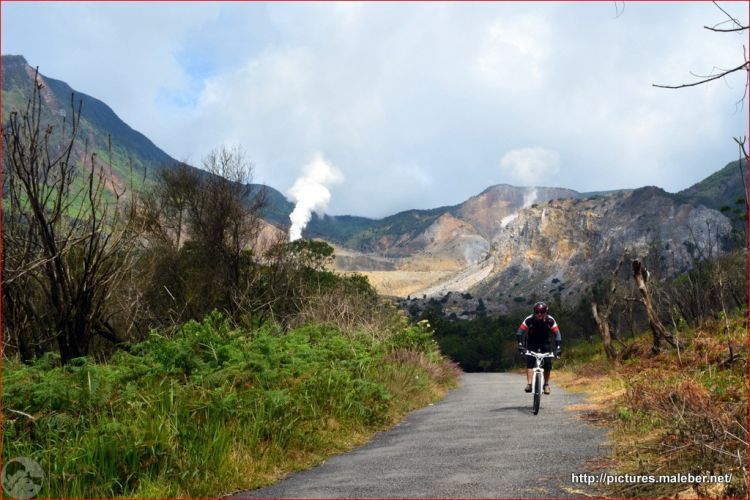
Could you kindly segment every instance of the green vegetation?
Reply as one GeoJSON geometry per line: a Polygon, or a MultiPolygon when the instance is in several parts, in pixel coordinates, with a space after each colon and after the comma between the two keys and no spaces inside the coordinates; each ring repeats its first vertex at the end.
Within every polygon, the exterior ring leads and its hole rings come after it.
{"type": "Polygon", "coordinates": [[[677,193],[678,199],[695,204],[702,204],[710,208],[718,210],[723,206],[740,198],[744,200],[745,196],[740,167],[747,177],[747,162],[744,158],[742,161],[734,161],[729,163],[725,167],[687,189],[677,193]]]}
{"type": "Polygon", "coordinates": [[[378,221],[364,217],[350,216],[326,216],[320,217],[313,217],[308,225],[305,233],[314,235],[323,234],[328,238],[333,241],[348,245],[355,238],[362,237],[357,235],[365,233],[368,234],[374,234],[374,227],[378,225],[378,221]]]}
{"type": "MultiPolygon", "coordinates": [[[[440,300],[433,298],[426,302],[424,311],[417,304],[405,302],[402,307],[409,312],[410,317],[428,321],[435,331],[435,337],[442,352],[467,372],[502,371],[521,366],[524,360],[517,353],[515,334],[521,322],[531,311],[530,305],[539,300],[536,296],[529,298],[521,297],[516,309],[505,315],[489,315],[483,298],[478,298],[470,313],[476,316],[472,319],[460,319],[456,313],[446,314],[444,310],[450,299],[447,294],[440,300]]],[[[581,344],[582,339],[590,337],[595,330],[590,314],[590,305],[584,301],[574,307],[563,304],[558,298],[548,302],[551,314],[557,322],[561,330],[565,352],[580,345],[585,352],[589,350],[588,342],[581,344]]],[[[471,294],[462,294],[463,299],[472,299],[471,294]]]]}
{"type": "Polygon", "coordinates": [[[227,318],[215,311],[199,323],[192,321],[172,331],[153,331],[147,341],[134,345],[129,353],[119,351],[106,363],[95,363],[89,358],[76,358],[61,368],[58,355],[48,353],[30,366],[7,360],[3,365],[3,460],[23,455],[36,459],[48,475],[40,496],[66,497],[163,496],[211,496],[269,484],[285,472],[310,465],[363,440],[366,435],[390,425],[407,411],[440,397],[455,381],[455,369],[442,359],[425,325],[406,326],[387,341],[379,341],[364,333],[346,334],[331,326],[305,326],[284,333],[271,326],[249,331],[235,328],[227,318]]]}
{"type": "Polygon", "coordinates": [[[408,210],[382,219],[376,220],[361,217],[343,216],[327,217],[311,220],[307,232],[314,235],[325,235],[325,237],[349,247],[372,251],[377,249],[378,242],[384,238],[390,238],[397,239],[406,234],[416,235],[424,231],[442,215],[455,211],[457,207],[439,207],[434,209],[424,210],[408,210]]]}
{"type": "Polygon", "coordinates": [[[501,371],[512,367],[517,361],[515,354],[515,332],[522,318],[518,318],[502,316],[498,317],[490,317],[482,315],[472,320],[465,320],[445,318],[438,304],[430,307],[422,313],[421,318],[429,323],[435,330],[435,338],[440,347],[441,351],[459,365],[466,372],[491,371],[501,371]]]}

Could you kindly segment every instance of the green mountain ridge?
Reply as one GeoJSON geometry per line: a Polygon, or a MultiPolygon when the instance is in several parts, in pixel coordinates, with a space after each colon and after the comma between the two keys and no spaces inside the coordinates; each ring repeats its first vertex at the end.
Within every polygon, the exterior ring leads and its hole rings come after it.
{"type": "MultiPolygon", "coordinates": [[[[44,86],[42,95],[44,103],[43,116],[44,121],[53,124],[78,109],[79,101],[81,105],[81,137],[90,142],[87,146],[89,150],[106,154],[109,147],[109,137],[112,137],[112,164],[119,175],[126,176],[131,164],[135,171],[139,173],[177,162],[145,136],[122,121],[108,105],[93,97],[74,90],[65,82],[51,78],[39,73],[39,78],[44,86]]],[[[36,70],[29,65],[23,56],[4,56],[2,58],[2,117],[5,124],[10,111],[24,111],[31,96],[33,78],[36,70]]]]}
{"type": "MultiPolygon", "coordinates": [[[[113,176],[122,183],[132,183],[137,188],[153,179],[156,171],[161,168],[167,168],[180,163],[157,146],[143,134],[134,129],[119,118],[115,111],[102,101],[72,88],[65,82],[48,77],[40,72],[37,76],[43,85],[42,94],[42,122],[57,127],[61,126],[64,117],[69,122],[69,115],[81,105],[81,116],[79,134],[82,146],[78,152],[79,161],[84,161],[84,154],[96,153],[103,162],[111,162],[113,176]],[[109,153],[111,137],[111,158],[109,153]]],[[[22,55],[3,55],[0,61],[2,72],[2,123],[6,124],[11,111],[24,112],[31,96],[36,69],[30,66],[22,55]]],[[[280,192],[268,186],[252,184],[255,190],[265,188],[269,204],[263,216],[270,222],[277,225],[288,224],[288,216],[294,206],[280,192]]],[[[208,175],[203,169],[196,169],[203,175],[208,175]]]]}
{"type": "Polygon", "coordinates": [[[748,171],[747,159],[733,161],[701,181],[686,189],[676,193],[677,198],[696,204],[702,204],[709,208],[720,210],[724,206],[733,207],[745,201],[745,185],[743,178],[747,179],[748,171]]]}

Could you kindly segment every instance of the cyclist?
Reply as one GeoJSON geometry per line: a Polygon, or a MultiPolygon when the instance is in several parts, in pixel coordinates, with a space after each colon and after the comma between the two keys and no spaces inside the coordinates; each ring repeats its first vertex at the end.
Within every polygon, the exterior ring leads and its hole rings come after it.
{"type": "MultiPolygon", "coordinates": [[[[555,342],[555,356],[559,357],[561,353],[561,334],[554,318],[548,314],[548,306],[543,302],[537,302],[533,308],[533,314],[524,319],[516,333],[519,351],[523,353],[527,350],[543,353],[551,352],[551,339],[554,334],[555,342]]],[[[543,390],[544,394],[550,394],[549,380],[552,367],[551,358],[545,358],[543,363],[544,373],[544,381],[543,390]]],[[[524,392],[531,392],[531,380],[535,363],[534,357],[526,356],[527,378],[527,384],[524,392]]]]}

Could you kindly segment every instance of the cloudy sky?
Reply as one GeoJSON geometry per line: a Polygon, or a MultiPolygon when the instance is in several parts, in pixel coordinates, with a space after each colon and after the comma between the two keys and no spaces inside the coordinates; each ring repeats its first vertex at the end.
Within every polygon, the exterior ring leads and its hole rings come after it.
{"type": "MultiPolygon", "coordinates": [[[[726,21],[726,16],[710,2],[625,3],[605,2],[402,3],[86,2],[2,2],[2,54],[21,54],[43,73],[108,103],[120,117],[171,155],[197,165],[207,152],[222,145],[243,147],[255,166],[255,179],[288,194],[307,163],[322,158],[339,171],[339,182],[332,185],[328,213],[379,217],[410,208],[425,208],[458,203],[494,184],[559,186],[586,191],[657,185],[672,192],[687,188],[739,156],[732,136],[747,135],[748,105],[738,105],[745,86],[741,72],[708,85],[680,90],[654,89],[652,83],[675,84],[695,81],[692,73],[705,75],[741,64],[748,33],[712,33],[702,27],[726,21]]],[[[720,6],[747,24],[747,4],[723,2],[720,6]]]]}

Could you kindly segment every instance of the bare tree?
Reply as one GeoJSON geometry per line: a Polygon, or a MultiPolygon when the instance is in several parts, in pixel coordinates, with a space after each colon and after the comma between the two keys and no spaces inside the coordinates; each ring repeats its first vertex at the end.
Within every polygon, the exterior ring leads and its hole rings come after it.
{"type": "Polygon", "coordinates": [[[617,276],[624,261],[624,256],[618,262],[608,283],[603,283],[602,297],[597,301],[596,295],[591,302],[591,309],[593,318],[601,335],[606,355],[611,360],[616,360],[621,358],[616,349],[612,344],[612,337],[610,325],[610,316],[617,302],[617,298],[616,294],[617,288],[617,276]]]}
{"type": "Polygon", "coordinates": [[[154,187],[140,196],[140,208],[139,212],[152,243],[158,245],[167,245],[175,250],[179,249],[184,241],[188,213],[191,202],[196,196],[200,188],[200,174],[197,169],[184,163],[179,163],[173,166],[164,165],[156,171],[154,187]]]}
{"type": "Polygon", "coordinates": [[[252,168],[241,149],[224,147],[209,153],[203,160],[203,171],[183,163],[172,167],[164,167],[157,173],[155,185],[144,195],[140,208],[140,215],[147,230],[145,253],[149,261],[145,278],[148,300],[151,306],[151,325],[167,322],[178,322],[188,318],[198,318],[216,307],[234,315],[237,309],[238,296],[248,275],[257,272],[257,238],[263,226],[262,211],[266,204],[265,189],[251,184],[252,168]]]}
{"type": "Polygon", "coordinates": [[[87,354],[92,337],[100,336],[122,346],[123,340],[116,332],[115,321],[119,311],[112,296],[130,267],[136,231],[129,207],[111,180],[111,171],[94,154],[89,155],[77,146],[82,103],[76,108],[71,98],[72,120],[58,128],[42,125],[42,83],[35,77],[32,95],[23,112],[12,111],[3,132],[3,194],[6,199],[3,214],[2,298],[5,311],[2,317],[3,329],[18,340],[19,353],[26,359],[56,343],[63,362],[87,354]],[[113,200],[105,201],[105,188],[112,188],[113,200]]]}
{"type": "MultiPolygon", "coordinates": [[[[698,79],[693,82],[673,85],[653,84],[654,87],[669,89],[679,89],[703,85],[726,77],[731,74],[741,71],[745,71],[745,83],[742,96],[739,100],[738,105],[745,102],[750,84],[750,59],[748,59],[747,47],[743,45],[742,56],[742,63],[730,68],[715,68],[708,74],[701,74],[690,73],[698,79]]],[[[718,33],[732,33],[741,35],[750,28],[747,24],[744,24],[721,7],[717,2],[713,1],[714,6],[725,16],[724,20],[711,26],[703,26],[707,30],[718,33]]],[[[746,137],[734,138],[740,148],[740,160],[738,164],[740,175],[745,189],[744,193],[746,208],[748,205],[748,188],[747,179],[742,168],[742,158],[747,164],[748,153],[745,147],[746,137]]]]}
{"type": "Polygon", "coordinates": [[[241,148],[230,149],[225,147],[211,152],[203,161],[203,168],[212,175],[207,176],[191,204],[191,220],[192,238],[202,244],[205,248],[215,250],[217,254],[227,265],[228,279],[235,290],[239,285],[243,254],[246,249],[251,249],[257,238],[262,226],[261,210],[266,206],[266,194],[264,189],[254,190],[252,184],[252,167],[241,148]]]}
{"type": "Polygon", "coordinates": [[[663,325],[658,317],[651,298],[648,288],[647,283],[649,279],[649,271],[637,259],[632,261],[633,277],[640,293],[640,298],[630,300],[635,300],[641,303],[644,307],[648,317],[649,325],[653,334],[653,342],[652,351],[657,354],[661,349],[661,340],[665,340],[674,347],[677,345],[672,335],[663,325]]]}
{"type": "MultiPolygon", "coordinates": [[[[748,151],[746,147],[747,137],[741,137],[739,138],[734,138],[734,139],[738,146],[739,150],[739,169],[741,178],[743,183],[744,192],[745,207],[747,211],[749,205],[747,200],[750,200],[750,195],[748,190],[748,186],[747,175],[743,172],[742,165],[742,160],[744,160],[747,167],[750,158],[748,151]]],[[[746,236],[748,233],[746,230],[745,232],[746,236]]]]}

